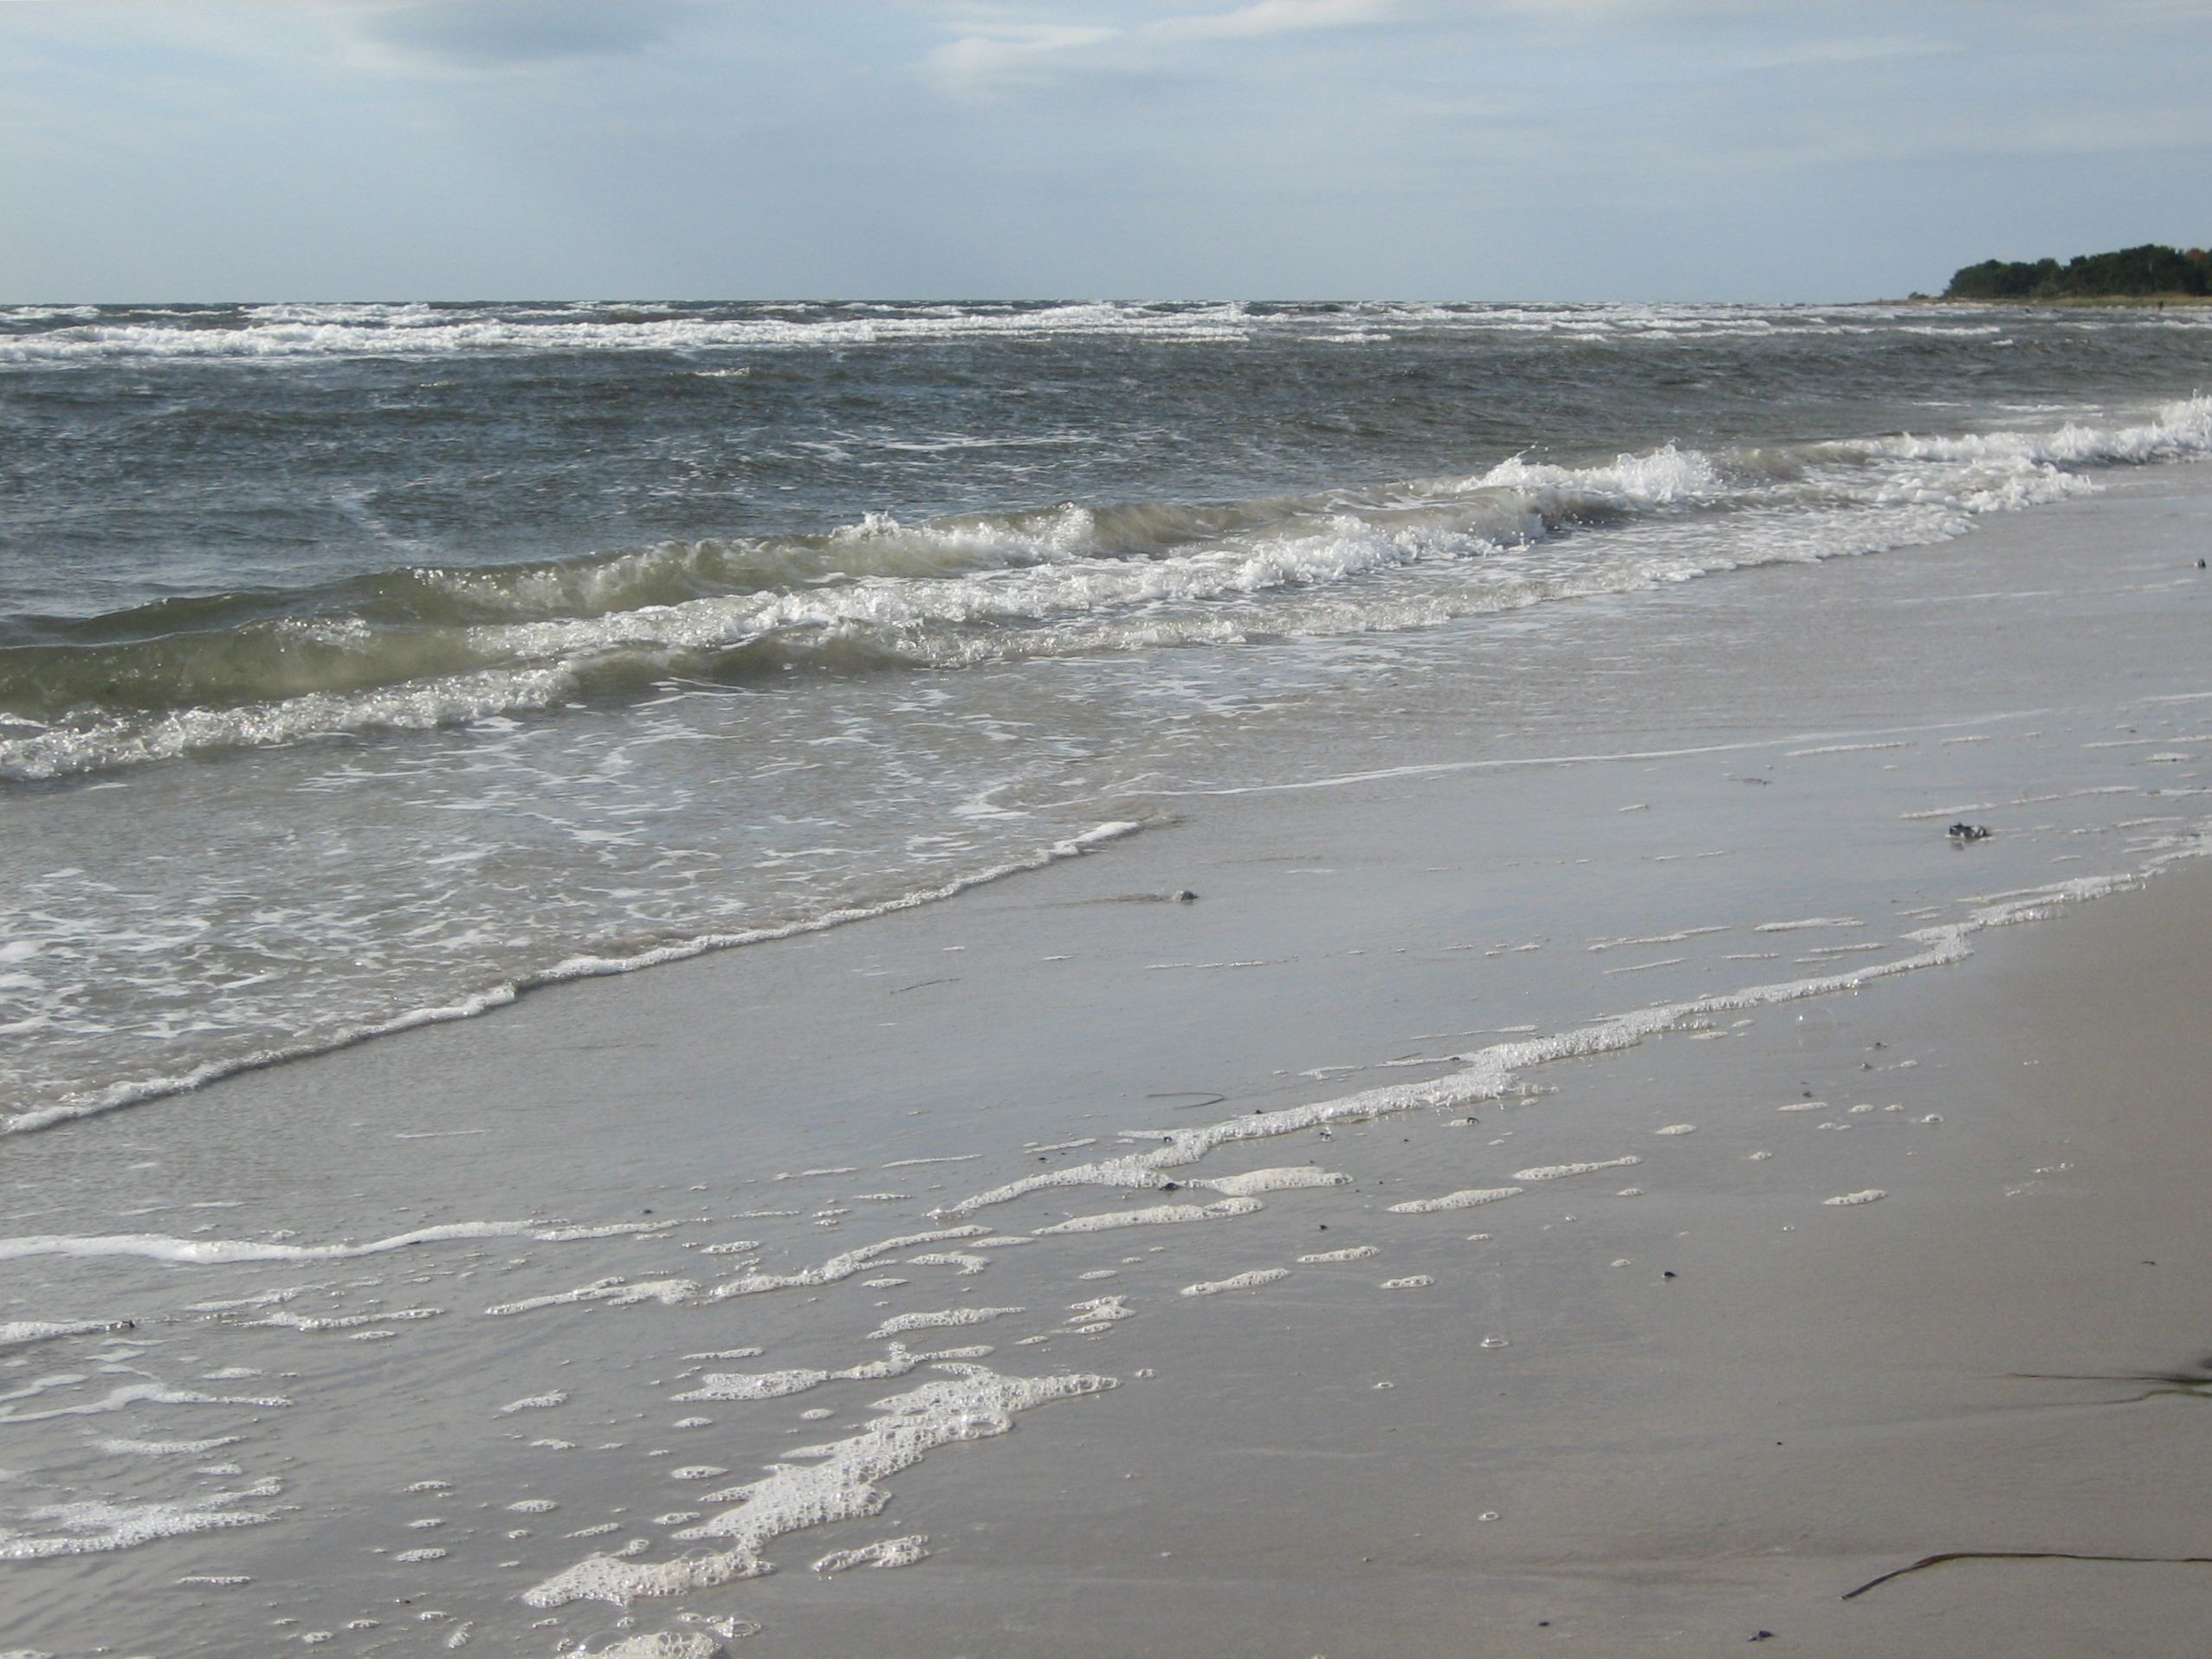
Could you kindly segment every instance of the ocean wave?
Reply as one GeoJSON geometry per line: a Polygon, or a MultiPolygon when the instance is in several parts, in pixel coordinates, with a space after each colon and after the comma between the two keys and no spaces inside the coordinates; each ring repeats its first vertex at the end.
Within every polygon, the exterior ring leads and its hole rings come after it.
{"type": "Polygon", "coordinates": [[[1169,307],[1101,303],[935,312],[902,307],[814,315],[683,316],[627,307],[618,318],[565,311],[535,316],[509,309],[487,313],[423,307],[308,306],[258,307],[196,320],[151,321],[72,319],[67,326],[0,338],[0,363],[55,364],[90,359],[281,359],[375,357],[427,358],[522,352],[690,352],[707,350],[842,346],[1009,336],[1119,336],[1223,341],[1246,338],[1243,306],[1169,307]]]}
{"type": "MultiPolygon", "coordinates": [[[[240,361],[390,357],[415,358],[527,353],[684,353],[749,349],[846,348],[954,340],[1109,337],[1204,343],[1241,343],[1257,336],[1306,338],[1320,344],[1377,344],[1435,332],[1656,344],[1771,336],[1898,333],[1901,314],[1896,308],[1612,304],[1534,306],[1387,302],[1290,304],[1098,301],[1046,304],[885,304],[699,306],[644,302],[483,307],[354,303],[193,307],[0,307],[0,364],[61,365],[108,360],[240,361]]],[[[1918,314],[1905,329],[1918,335],[1986,342],[1997,327],[1978,312],[1918,314]]],[[[2144,320],[2131,314],[2086,320],[2085,327],[2136,326],[2144,320]]]]}
{"type": "Polygon", "coordinates": [[[1827,452],[1876,460],[2047,467],[2144,463],[2191,458],[2212,452],[2212,394],[2202,393],[2163,406],[2151,421],[2110,429],[2073,421],[2047,433],[2006,431],[1941,436],[1905,434],[1821,446],[1827,452]]]}
{"type": "Polygon", "coordinates": [[[416,730],[549,709],[576,698],[632,698],[674,676],[754,682],[797,667],[830,672],[957,668],[1042,657],[1416,627],[1554,600],[1636,590],[1749,565],[1854,553],[1959,533],[1977,513],[2021,509],[2095,487],[2092,469],[2212,454],[2212,397],[2198,396],[2136,424],[1868,440],[1711,453],[1673,445],[1575,467],[1513,457],[1473,476],[1236,502],[1077,504],[910,525],[881,513],[811,538],[668,544],[553,565],[389,571],[315,595],[235,595],[171,603],[63,626],[41,642],[0,649],[0,778],[49,779],[196,754],[374,730],[416,730]]]}

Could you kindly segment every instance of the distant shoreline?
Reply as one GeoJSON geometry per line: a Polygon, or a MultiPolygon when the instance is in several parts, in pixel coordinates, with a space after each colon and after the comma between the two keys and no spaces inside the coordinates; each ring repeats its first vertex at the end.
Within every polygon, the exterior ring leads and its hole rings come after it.
{"type": "Polygon", "coordinates": [[[1917,294],[1891,304],[1951,307],[1975,307],[2021,310],[2093,308],[2163,309],[2170,306],[2196,307],[2212,306],[2212,295],[2173,293],[2148,294],[2054,296],[2037,298],[1956,298],[1948,296],[1917,294]]]}

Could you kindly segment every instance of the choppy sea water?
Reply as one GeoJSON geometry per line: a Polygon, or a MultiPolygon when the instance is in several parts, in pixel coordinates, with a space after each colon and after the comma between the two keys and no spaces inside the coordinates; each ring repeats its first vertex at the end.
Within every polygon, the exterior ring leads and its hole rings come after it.
{"type": "Polygon", "coordinates": [[[2196,458],[2212,447],[2212,325],[2180,312],[1107,304],[1051,306],[647,306],[17,308],[0,317],[0,1110],[21,1129],[157,1097],[245,1065],[498,1004],[533,984],[630,967],[930,901],[1142,826],[1157,799],[1277,775],[1250,717],[1325,746],[1341,689],[1387,662],[1403,673],[1472,622],[1523,612],[1572,636],[1578,602],[1625,604],[1694,578],[1946,541],[1984,519],[2098,490],[2115,469],[2196,458]]]}

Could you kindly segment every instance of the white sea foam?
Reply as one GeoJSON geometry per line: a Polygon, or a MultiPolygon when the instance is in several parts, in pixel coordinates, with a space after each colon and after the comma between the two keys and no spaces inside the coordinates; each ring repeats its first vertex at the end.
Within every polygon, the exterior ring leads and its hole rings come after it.
{"type": "Polygon", "coordinates": [[[1037,1230],[1039,1237],[1076,1233],[1090,1233],[1143,1225],[1178,1224],[1232,1218],[1256,1213],[1264,1207],[1258,1200],[1246,1197],[1229,1197],[1214,1204],[1198,1205],[1174,1204],[1135,1210],[1077,1217],[1037,1230]]]}
{"type": "Polygon", "coordinates": [[[28,1346],[72,1335],[104,1333],[132,1328],[132,1321],[118,1320],[22,1320],[0,1323],[0,1349],[28,1346]]]}
{"type": "Polygon", "coordinates": [[[1350,1177],[1307,1166],[1287,1166],[1252,1171],[1235,1175],[1194,1181],[1189,1184],[1228,1196],[1241,1197],[1280,1191],[1329,1187],[1348,1184],[1350,1177]]]}
{"type": "Polygon", "coordinates": [[[903,1375],[926,1364],[974,1359],[988,1353],[988,1348],[966,1347],[917,1353],[894,1341],[881,1358],[840,1370],[789,1369],[760,1373],[708,1373],[697,1378],[695,1387],[671,1397],[677,1402],[747,1402],[786,1398],[836,1380],[884,1380],[903,1375]]]}
{"type": "Polygon", "coordinates": [[[1529,463],[1517,456],[1491,468],[1477,481],[1478,487],[1523,489],[1543,493],[1581,494],[1626,505],[1663,505],[1711,500],[1727,487],[1711,456],[1694,449],[1684,450],[1671,444],[1644,455],[1621,455],[1609,464],[1582,468],[1529,463]]]}
{"type": "Polygon", "coordinates": [[[296,1314],[281,1309],[262,1318],[243,1323],[267,1327],[290,1329],[306,1334],[351,1330],[396,1321],[410,1321],[438,1316],[443,1310],[433,1307],[409,1307],[385,1312],[320,1317],[296,1314]]]}
{"type": "Polygon", "coordinates": [[[922,1267],[953,1267],[960,1276],[971,1276],[985,1270],[990,1264],[990,1258],[971,1253],[955,1252],[931,1252],[906,1258],[906,1265],[922,1267]]]}
{"type": "Polygon", "coordinates": [[[148,1441],[123,1437],[103,1438],[95,1443],[96,1449],[107,1456],[160,1457],[204,1455],[238,1443],[241,1437],[236,1436],[223,1436],[206,1439],[183,1441],[148,1441]]]}
{"type": "Polygon", "coordinates": [[[1116,1294],[1083,1301],[1070,1305],[1070,1313],[1076,1317],[1069,1322],[1090,1328],[1117,1323],[1135,1315],[1123,1294],[1116,1294]]]}
{"type": "Polygon", "coordinates": [[[1591,942],[1586,948],[1592,952],[1600,952],[1626,946],[1642,946],[1679,942],[1694,938],[1730,931],[1726,925],[1709,925],[1667,933],[1637,937],[1605,939],[1591,942]]]}
{"type": "Polygon", "coordinates": [[[674,1278],[632,1283],[618,1277],[610,1277],[578,1288],[487,1307],[483,1311],[488,1316],[505,1316],[555,1306],[601,1302],[621,1306],[651,1301],[664,1306],[677,1306],[697,1299],[700,1288],[695,1281],[674,1278]]]}
{"type": "Polygon", "coordinates": [[[1462,1190],[1434,1198],[1407,1201],[1388,1206],[1389,1213],[1405,1215],[1429,1214],[1459,1210],[1490,1204],[1520,1194],[1525,1190],[1518,1185],[1496,1188],[1462,1190]]]}
{"type": "Polygon", "coordinates": [[[556,1390],[542,1394],[517,1399],[498,1407],[500,1416],[509,1415],[526,1410],[539,1410],[553,1409],[566,1404],[570,1397],[566,1391],[556,1390]]]}
{"type": "Polygon", "coordinates": [[[918,1330],[969,1326],[1024,1312],[1019,1307],[979,1307],[915,1313],[896,1316],[884,1321],[869,1334],[872,1340],[918,1330]]]}
{"type": "Polygon", "coordinates": [[[738,1507],[673,1535],[679,1542],[722,1545],[659,1563],[597,1554],[576,1564],[522,1593],[526,1605],[548,1609],[589,1598],[625,1604],[637,1598],[679,1594],[764,1573],[771,1568],[760,1552],[774,1539],[804,1528],[874,1515],[889,1499],[878,1483],[950,1442],[980,1440],[1008,1432],[1018,1413],[1038,1405],[1091,1394],[1116,1385],[1114,1378],[1081,1373],[1036,1378],[1008,1377],[976,1365],[955,1365],[953,1375],[877,1403],[878,1417],[860,1433],[821,1449],[817,1460],[803,1465],[781,1462],[740,1492],[738,1507]]]}
{"type": "Polygon", "coordinates": [[[937,1243],[979,1236],[990,1231],[987,1228],[972,1224],[941,1229],[895,1237],[835,1256],[818,1266],[784,1274],[766,1274],[753,1271],[713,1288],[708,1297],[713,1301],[791,1288],[818,1287],[853,1276],[885,1255],[937,1243]]]}
{"type": "Polygon", "coordinates": [[[912,1565],[927,1558],[928,1534],[915,1534],[887,1540],[865,1546],[833,1552],[812,1563],[812,1570],[821,1576],[827,1576],[860,1567],[889,1569],[912,1565]]]}
{"type": "Polygon", "coordinates": [[[605,1229],[552,1229],[541,1222],[477,1222],[440,1224],[358,1244],[304,1245],[146,1234],[87,1236],[41,1235],[0,1238],[0,1260],[49,1256],[87,1257],[123,1256],[183,1265],[211,1265],[252,1262],[296,1262],[340,1260],[376,1255],[424,1244],[461,1240],[519,1236],[549,1242],[659,1230],[655,1226],[619,1223],[605,1229]]]}
{"type": "Polygon", "coordinates": [[[1216,1281],[1204,1281],[1183,1287],[1179,1294],[1186,1298],[1203,1298],[1232,1292],[1258,1288],[1278,1281],[1290,1276],[1290,1270],[1285,1268],[1265,1268],[1249,1271],[1216,1281]]]}
{"type": "Polygon", "coordinates": [[[1532,1168],[1517,1172],[1514,1178],[1523,1181],[1540,1182],[1568,1178],[1640,1164],[1641,1159],[1634,1154],[1606,1160],[1571,1163],[1532,1168]]]}
{"type": "MultiPolygon", "coordinates": [[[[0,1411],[0,1423],[21,1423],[47,1421],[69,1417],[100,1415],[142,1404],[246,1406],[262,1408],[284,1408],[293,1404],[288,1398],[278,1397],[221,1397],[150,1383],[121,1385],[98,1399],[39,1411],[0,1411]]],[[[19,1391],[0,1398],[11,1400],[23,1397],[29,1391],[19,1391]]]]}
{"type": "Polygon", "coordinates": [[[237,1507],[244,1501],[275,1496],[281,1488],[273,1481],[243,1490],[217,1494],[191,1502],[129,1504],[94,1500],[32,1508],[25,1518],[46,1529],[30,1533],[0,1525],[0,1561],[25,1561],[110,1552],[206,1531],[266,1524],[273,1515],[237,1507]]]}
{"type": "Polygon", "coordinates": [[[594,1659],[718,1659],[728,1651],[715,1636],[707,1632],[664,1630],[620,1636],[605,1644],[577,1651],[589,1654],[594,1659]]]}

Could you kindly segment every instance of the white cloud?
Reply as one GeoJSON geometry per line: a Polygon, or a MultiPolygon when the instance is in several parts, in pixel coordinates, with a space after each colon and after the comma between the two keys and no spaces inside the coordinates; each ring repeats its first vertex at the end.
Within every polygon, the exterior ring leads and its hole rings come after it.
{"type": "Polygon", "coordinates": [[[1763,52],[1730,56],[1728,66],[1742,71],[1882,61],[1949,54],[1963,49],[1957,44],[1912,36],[1889,36],[1874,38],[1817,40],[1763,52]]]}
{"type": "Polygon", "coordinates": [[[930,51],[923,63],[924,74],[941,89],[957,95],[971,96],[1041,83],[1051,78],[1071,54],[1122,37],[1122,30],[1103,26],[1038,24],[1000,25],[991,33],[965,36],[930,51]]]}
{"type": "Polygon", "coordinates": [[[961,36],[928,53],[923,62],[924,74],[941,90],[969,99],[1038,86],[1084,69],[1142,73],[1156,66],[1167,49],[1368,25],[1384,21],[1403,10],[1403,0],[1253,0],[1249,3],[1222,12],[1177,14],[1129,26],[1001,19],[963,21],[961,36]]]}
{"type": "Polygon", "coordinates": [[[1396,0],[1258,0],[1223,13],[1180,16],[1159,20],[1137,32],[1142,36],[1162,42],[1248,39],[1296,32],[1357,26],[1381,21],[1399,10],[1396,0]]]}

